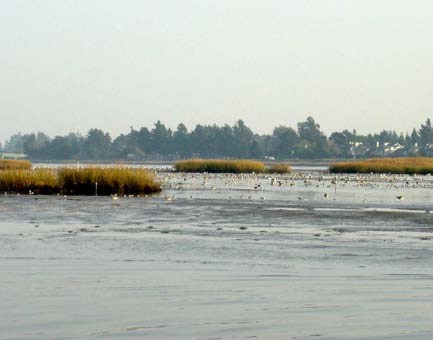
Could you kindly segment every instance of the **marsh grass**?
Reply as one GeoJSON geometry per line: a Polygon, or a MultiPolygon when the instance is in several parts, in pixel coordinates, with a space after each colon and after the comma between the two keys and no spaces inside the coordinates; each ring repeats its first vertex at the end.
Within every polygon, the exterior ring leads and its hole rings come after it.
{"type": "Polygon", "coordinates": [[[192,159],[190,160],[180,161],[175,163],[175,167],[176,171],[181,172],[195,172],[202,173],[206,172],[211,173],[262,173],[266,172],[265,166],[262,162],[251,160],[234,160],[212,159],[192,159]]]}
{"type": "Polygon", "coordinates": [[[46,194],[44,195],[56,194],[61,191],[61,187],[59,184],[58,177],[55,171],[48,169],[24,170],[19,169],[17,170],[4,170],[0,171],[0,192],[27,194],[33,193],[36,194],[46,194]]]}
{"type": "Polygon", "coordinates": [[[288,164],[285,164],[282,163],[278,164],[272,164],[267,170],[268,173],[279,174],[286,174],[291,172],[292,170],[288,164]]]}
{"type": "Polygon", "coordinates": [[[75,195],[109,195],[113,194],[124,195],[136,195],[157,193],[161,191],[160,185],[155,180],[153,175],[147,170],[142,169],[118,168],[107,168],[89,167],[91,168],[76,169],[68,168],[60,169],[58,174],[64,193],[75,195]]]}
{"type": "Polygon", "coordinates": [[[0,172],[0,192],[27,194],[29,193],[50,195],[55,194],[82,195],[144,195],[156,193],[161,191],[160,184],[156,182],[153,175],[148,170],[142,169],[116,168],[99,168],[98,167],[77,169],[67,168],[52,170],[54,169],[16,170],[5,170],[0,172]]]}
{"type": "Polygon", "coordinates": [[[11,170],[18,169],[25,170],[29,170],[32,168],[32,164],[30,161],[26,160],[14,160],[4,159],[0,159],[0,170],[11,170]]]}
{"type": "Polygon", "coordinates": [[[328,170],[332,173],[381,173],[404,174],[429,174],[433,173],[433,158],[426,158],[421,157],[417,158],[387,158],[369,159],[358,161],[340,162],[331,164],[328,170]]]}

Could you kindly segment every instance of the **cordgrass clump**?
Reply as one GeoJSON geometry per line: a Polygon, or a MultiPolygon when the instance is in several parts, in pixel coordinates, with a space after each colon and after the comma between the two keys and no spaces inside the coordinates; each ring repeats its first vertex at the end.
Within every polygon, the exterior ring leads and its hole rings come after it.
{"type": "Polygon", "coordinates": [[[61,189],[56,171],[45,169],[25,170],[20,169],[16,170],[4,170],[0,171],[0,192],[27,194],[39,194],[50,195],[59,193],[61,189]]]}
{"type": "Polygon", "coordinates": [[[0,159],[0,170],[13,170],[18,169],[25,170],[29,170],[32,168],[32,164],[30,161],[26,160],[18,160],[0,159]]]}
{"type": "Polygon", "coordinates": [[[211,159],[192,159],[190,160],[180,161],[175,163],[175,170],[179,172],[216,173],[262,173],[266,171],[265,165],[261,162],[252,160],[233,160],[211,159]]]}
{"type": "Polygon", "coordinates": [[[268,173],[279,174],[287,174],[291,172],[292,171],[289,165],[287,164],[279,163],[281,164],[273,164],[269,167],[267,171],[268,173]]]}
{"type": "Polygon", "coordinates": [[[80,169],[65,168],[59,170],[58,175],[63,188],[62,192],[65,194],[76,195],[110,195],[114,194],[121,195],[130,195],[151,194],[156,193],[161,191],[160,185],[155,180],[152,174],[147,170],[141,169],[119,168],[105,168],[92,167],[80,169]]]}
{"type": "Polygon", "coordinates": [[[153,175],[148,170],[142,169],[116,168],[98,168],[86,168],[74,169],[70,168],[54,169],[14,170],[6,170],[0,171],[0,192],[27,194],[39,194],[50,195],[54,194],[73,195],[144,195],[157,193],[161,191],[160,183],[156,182],[153,175]]]}
{"type": "Polygon", "coordinates": [[[331,164],[328,170],[332,173],[380,173],[403,174],[429,174],[433,173],[433,158],[416,157],[414,158],[385,158],[369,159],[358,161],[340,162],[331,164]]]}

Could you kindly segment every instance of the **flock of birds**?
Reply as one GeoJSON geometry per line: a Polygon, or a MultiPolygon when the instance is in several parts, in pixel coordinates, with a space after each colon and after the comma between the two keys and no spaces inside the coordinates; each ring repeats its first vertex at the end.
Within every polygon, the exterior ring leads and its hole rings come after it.
{"type": "MultiPolygon", "coordinates": [[[[258,199],[256,193],[261,192],[259,200],[266,200],[265,192],[272,192],[290,189],[309,188],[322,192],[322,199],[335,199],[338,190],[346,187],[370,189],[394,189],[399,192],[405,189],[433,189],[433,176],[410,176],[383,174],[345,175],[336,175],[320,172],[303,173],[297,172],[287,175],[240,174],[181,173],[162,171],[156,173],[165,191],[202,190],[202,191],[225,190],[233,194],[226,197],[230,199],[234,199],[233,193],[237,191],[242,192],[236,198],[249,200],[258,199]]],[[[169,195],[164,196],[167,201],[172,201],[176,199],[176,194],[169,195]]],[[[394,198],[399,201],[405,200],[405,196],[399,193],[394,198]]],[[[113,194],[110,199],[118,200],[120,196],[113,194]]],[[[304,196],[298,196],[297,200],[306,200],[304,196]]],[[[33,195],[33,191],[29,191],[29,195],[33,195]]],[[[302,189],[296,192],[302,193],[302,189]]]]}
{"type": "MultiPolygon", "coordinates": [[[[382,174],[350,175],[336,175],[324,173],[295,173],[288,175],[234,174],[213,174],[207,173],[201,174],[197,173],[193,174],[175,173],[159,173],[160,180],[163,184],[164,189],[172,191],[195,190],[226,190],[233,194],[236,190],[242,193],[236,197],[242,200],[246,199],[250,200],[255,199],[265,200],[265,193],[292,189],[300,194],[303,190],[296,190],[296,188],[308,188],[315,189],[322,194],[322,199],[335,199],[337,192],[343,188],[379,189],[393,189],[398,193],[394,196],[396,200],[401,201],[406,197],[400,193],[405,189],[414,189],[433,188],[433,177],[427,176],[409,176],[382,174]],[[263,193],[257,198],[257,192],[263,193]]],[[[176,195],[168,195],[164,197],[169,201],[176,199],[176,195]]],[[[302,195],[297,197],[298,200],[306,200],[302,195]]],[[[235,196],[227,196],[228,199],[233,199],[235,196]]],[[[189,198],[194,198],[191,194],[189,198]]]]}

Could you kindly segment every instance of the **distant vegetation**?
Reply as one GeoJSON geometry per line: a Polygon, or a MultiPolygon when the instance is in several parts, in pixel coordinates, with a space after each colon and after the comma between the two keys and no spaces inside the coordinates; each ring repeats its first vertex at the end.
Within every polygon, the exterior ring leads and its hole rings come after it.
{"type": "Polygon", "coordinates": [[[148,170],[140,169],[118,168],[94,168],[88,168],[74,169],[70,168],[54,169],[14,170],[6,170],[0,171],[0,191],[8,193],[35,194],[54,195],[52,194],[83,195],[144,195],[156,193],[161,191],[160,184],[156,182],[153,175],[148,170]]]}
{"type": "Polygon", "coordinates": [[[10,193],[31,194],[31,193],[49,195],[61,193],[62,187],[55,171],[48,169],[38,169],[34,170],[6,170],[0,171],[0,192],[10,193]]]}
{"type": "Polygon", "coordinates": [[[360,161],[342,162],[331,164],[329,171],[333,173],[381,173],[404,174],[429,174],[433,173],[433,158],[420,158],[404,158],[370,159],[360,161]]]}
{"type": "Polygon", "coordinates": [[[267,170],[267,172],[271,173],[280,174],[286,174],[291,172],[292,171],[289,165],[285,164],[272,164],[267,170]]]}
{"type": "Polygon", "coordinates": [[[0,159],[0,170],[4,170],[21,169],[31,169],[32,165],[33,164],[29,161],[25,160],[6,160],[0,159]]]}
{"type": "Polygon", "coordinates": [[[86,134],[75,133],[51,138],[42,132],[26,134],[15,134],[4,144],[3,151],[8,153],[25,154],[32,160],[76,160],[111,161],[176,160],[194,158],[219,158],[275,160],[331,158],[349,159],[358,158],[433,156],[433,129],[430,118],[417,129],[405,134],[384,130],[378,133],[360,134],[356,131],[343,130],[326,136],[312,117],[308,117],[305,121],[299,122],[295,128],[287,126],[276,126],[272,133],[262,135],[255,133],[240,119],[233,126],[201,125],[197,125],[191,131],[182,123],[173,131],[158,120],[152,128],[142,127],[138,129],[131,128],[129,132],[113,139],[108,133],[96,128],[88,130],[86,134]]]}
{"type": "Polygon", "coordinates": [[[125,195],[150,194],[160,192],[160,185],[156,183],[153,175],[147,170],[141,169],[119,168],[106,168],[93,167],[80,169],[66,168],[59,170],[58,175],[63,187],[63,193],[74,195],[105,195],[110,195],[112,194],[125,195]]]}
{"type": "Polygon", "coordinates": [[[262,173],[266,171],[265,165],[261,162],[249,160],[239,160],[203,159],[192,159],[190,160],[180,161],[175,163],[175,167],[176,171],[181,172],[197,172],[202,173],[204,172],[213,173],[262,173]]]}
{"type": "Polygon", "coordinates": [[[234,160],[212,159],[191,159],[189,160],[179,161],[175,163],[175,169],[179,172],[193,172],[204,173],[204,172],[213,173],[268,173],[284,174],[292,172],[290,166],[286,164],[274,164],[267,168],[262,162],[251,160],[234,160]]]}

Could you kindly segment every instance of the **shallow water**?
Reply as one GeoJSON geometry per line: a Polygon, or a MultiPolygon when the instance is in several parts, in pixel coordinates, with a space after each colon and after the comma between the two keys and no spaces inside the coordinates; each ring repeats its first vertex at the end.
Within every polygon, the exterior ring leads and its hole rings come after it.
{"type": "Polygon", "coordinates": [[[0,339],[116,339],[129,338],[176,339],[433,339],[433,248],[432,179],[428,177],[380,176],[335,176],[316,172],[281,177],[246,175],[209,175],[160,173],[165,189],[162,195],[149,198],[122,198],[116,201],[105,197],[56,197],[1,195],[0,200],[0,339]]]}

